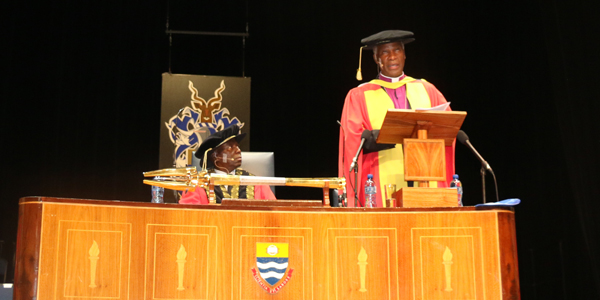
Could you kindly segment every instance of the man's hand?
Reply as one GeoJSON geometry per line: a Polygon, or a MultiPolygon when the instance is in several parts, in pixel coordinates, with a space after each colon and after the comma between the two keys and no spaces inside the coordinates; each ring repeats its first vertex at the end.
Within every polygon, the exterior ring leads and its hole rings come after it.
{"type": "Polygon", "coordinates": [[[380,144],[376,143],[377,138],[379,134],[379,130],[364,130],[363,133],[362,137],[365,137],[365,143],[363,147],[363,154],[371,153],[372,152],[376,152],[393,148],[395,147],[395,144],[380,144]]]}

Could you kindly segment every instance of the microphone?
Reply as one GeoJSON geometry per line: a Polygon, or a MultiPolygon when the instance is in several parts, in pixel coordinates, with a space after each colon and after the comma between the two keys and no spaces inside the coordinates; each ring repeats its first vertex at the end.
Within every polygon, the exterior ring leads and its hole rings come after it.
{"type": "Polygon", "coordinates": [[[350,166],[350,170],[348,171],[354,170],[357,166],[357,162],[360,152],[362,149],[367,138],[370,136],[371,132],[368,130],[364,130],[361,136],[361,142],[357,150],[357,152],[353,159],[353,160],[350,166]]]}
{"type": "Polygon", "coordinates": [[[468,147],[476,156],[480,161],[481,162],[483,167],[487,170],[492,171],[491,167],[477,151],[472,144],[471,144],[467,135],[464,131],[460,130],[459,131],[457,135],[457,138],[460,142],[468,147]]]}

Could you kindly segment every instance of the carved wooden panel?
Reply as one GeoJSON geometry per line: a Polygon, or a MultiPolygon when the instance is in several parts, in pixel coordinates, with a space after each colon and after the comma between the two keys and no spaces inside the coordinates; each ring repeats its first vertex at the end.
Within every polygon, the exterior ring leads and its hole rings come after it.
{"type": "Polygon", "coordinates": [[[332,285],[330,289],[329,298],[338,300],[361,299],[399,299],[398,290],[396,283],[398,281],[397,232],[396,228],[379,228],[359,229],[329,228],[327,232],[328,276],[332,285]]]}
{"type": "Polygon", "coordinates": [[[446,180],[446,172],[445,153],[444,140],[422,139],[404,139],[404,154],[405,180],[418,181],[434,180],[438,181],[442,181],[446,180]]]}
{"type": "Polygon", "coordinates": [[[216,281],[216,269],[217,261],[216,254],[219,250],[217,244],[217,228],[213,226],[187,226],[152,224],[148,224],[146,232],[146,278],[145,299],[213,299],[215,295],[216,281]]]}
{"type": "Polygon", "coordinates": [[[411,228],[412,237],[411,244],[413,259],[413,270],[415,299],[431,300],[436,299],[462,299],[466,300],[485,299],[485,282],[483,258],[483,252],[485,248],[482,244],[482,235],[481,228],[475,227],[460,228],[443,227],[439,228],[411,228]]]}
{"type": "Polygon", "coordinates": [[[55,262],[56,281],[55,288],[55,299],[95,298],[110,299],[127,299],[130,256],[131,224],[123,223],[83,222],[60,220],[58,226],[58,232],[56,236],[57,256],[55,262]]]}
{"type": "Polygon", "coordinates": [[[458,207],[457,189],[452,188],[439,188],[417,187],[404,187],[395,193],[398,207],[458,207]]]}

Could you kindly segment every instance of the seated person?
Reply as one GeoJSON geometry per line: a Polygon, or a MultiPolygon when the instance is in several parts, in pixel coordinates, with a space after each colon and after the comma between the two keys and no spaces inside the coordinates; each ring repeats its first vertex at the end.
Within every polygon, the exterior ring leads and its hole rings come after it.
{"type": "MultiPolygon", "coordinates": [[[[200,170],[205,165],[209,173],[236,175],[248,175],[252,176],[254,175],[240,168],[242,161],[241,151],[239,147],[239,142],[245,137],[245,133],[239,134],[240,129],[237,125],[233,125],[213,134],[203,141],[198,150],[196,151],[195,156],[200,159],[200,170]]],[[[216,186],[214,190],[217,203],[221,203],[223,198],[244,199],[254,199],[275,200],[276,198],[268,185],[228,186],[216,186]]],[[[204,188],[196,188],[195,192],[184,192],[179,202],[181,204],[209,204],[207,192],[204,188]]]]}

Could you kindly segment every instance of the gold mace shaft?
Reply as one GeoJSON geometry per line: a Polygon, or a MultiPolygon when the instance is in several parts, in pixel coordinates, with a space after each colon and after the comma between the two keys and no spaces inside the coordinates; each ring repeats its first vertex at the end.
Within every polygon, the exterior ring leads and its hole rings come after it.
{"type": "Polygon", "coordinates": [[[174,190],[195,190],[196,187],[206,188],[210,183],[214,185],[262,185],[285,186],[311,187],[324,188],[328,183],[329,188],[338,189],[345,189],[345,178],[332,177],[330,178],[295,178],[273,177],[231,175],[211,174],[205,171],[198,172],[194,166],[189,168],[176,168],[157,170],[143,173],[145,177],[154,177],[154,180],[146,179],[142,182],[146,184],[174,190]]]}

